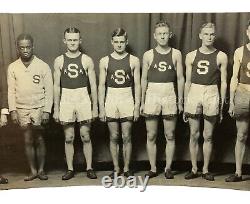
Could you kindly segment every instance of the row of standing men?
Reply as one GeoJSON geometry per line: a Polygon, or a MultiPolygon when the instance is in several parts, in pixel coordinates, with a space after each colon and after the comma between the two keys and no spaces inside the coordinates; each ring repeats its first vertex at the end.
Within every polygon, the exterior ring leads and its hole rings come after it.
{"type": "MultiPolygon", "coordinates": [[[[173,179],[174,175],[171,169],[172,162],[175,150],[175,132],[178,113],[182,114],[184,121],[189,123],[190,129],[190,152],[192,168],[185,176],[185,180],[199,177],[197,165],[198,147],[198,139],[200,135],[200,122],[204,119],[204,126],[203,135],[204,139],[203,148],[204,164],[202,170],[202,178],[214,182],[214,175],[208,170],[212,147],[212,137],[214,128],[217,121],[221,122],[223,118],[222,112],[226,94],[227,84],[227,55],[214,47],[216,32],[215,25],[211,22],[203,24],[200,29],[199,36],[201,43],[201,47],[187,54],[185,61],[186,69],[186,82],[183,75],[182,55],[180,51],[168,45],[172,34],[169,24],[164,21],[156,23],[153,35],[158,46],[145,52],[142,63],[142,76],[140,76],[140,63],[139,59],[126,51],[128,36],[124,29],[118,28],[113,31],[111,41],[114,51],[100,60],[99,67],[99,84],[97,92],[96,78],[93,61],[89,56],[81,52],[80,47],[82,41],[80,31],[74,27],[66,28],[63,41],[68,51],[55,59],[54,64],[54,84],[50,67],[33,53],[34,45],[32,36],[28,34],[20,34],[17,39],[17,47],[20,58],[8,66],[8,97],[2,99],[1,120],[1,127],[7,124],[7,114],[10,114],[12,121],[20,126],[23,132],[25,143],[25,149],[31,172],[24,180],[29,181],[36,179],[45,180],[49,179],[44,170],[46,151],[43,136],[43,125],[48,123],[53,103],[54,103],[53,118],[63,126],[65,137],[65,155],[68,169],[61,179],[65,181],[74,177],[73,161],[74,149],[73,145],[75,122],[79,122],[80,134],[83,144],[83,150],[87,166],[87,177],[91,179],[97,178],[92,166],[92,146],[90,136],[91,122],[98,117],[102,121],[107,123],[110,135],[110,148],[114,169],[109,176],[113,179],[115,174],[121,175],[123,173],[125,177],[133,176],[133,172],[129,169],[132,149],[131,140],[131,133],[133,121],[137,121],[141,114],[145,117],[147,133],[147,151],[151,168],[145,176],[152,178],[158,175],[156,167],[156,141],[158,126],[158,118],[161,114],[163,122],[166,141],[166,164],[164,176],[168,179],[173,179]],[[119,133],[119,123],[121,124],[124,166],[123,170],[119,167],[118,158],[119,147],[118,143],[119,133]]],[[[245,150],[245,144],[248,133],[250,93],[250,42],[235,51],[234,58],[233,74],[230,85],[230,101],[229,114],[236,119],[237,137],[235,148],[236,172],[224,180],[228,182],[242,181],[242,163],[245,150]]],[[[8,179],[0,175],[0,184],[8,183],[8,179]]],[[[250,41],[250,23],[247,24],[246,33],[250,41]]]]}

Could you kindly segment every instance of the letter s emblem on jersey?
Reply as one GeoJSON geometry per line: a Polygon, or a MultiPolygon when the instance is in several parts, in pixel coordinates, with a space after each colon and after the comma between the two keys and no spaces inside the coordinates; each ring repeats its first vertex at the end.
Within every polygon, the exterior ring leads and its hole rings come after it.
{"type": "Polygon", "coordinates": [[[248,62],[247,66],[247,70],[249,70],[249,71],[246,71],[247,78],[248,77],[250,77],[250,66],[250,62],[248,62]]]}
{"type": "Polygon", "coordinates": [[[79,74],[78,67],[78,65],[76,64],[69,64],[67,68],[68,68],[68,76],[71,78],[77,78],[79,74]]]}
{"type": "Polygon", "coordinates": [[[39,84],[40,82],[40,75],[34,75],[33,78],[33,83],[39,84]]]}
{"type": "Polygon", "coordinates": [[[167,67],[167,63],[163,61],[164,62],[159,62],[159,66],[158,69],[161,73],[162,72],[166,71],[167,67]]]}
{"type": "Polygon", "coordinates": [[[115,79],[114,79],[117,84],[120,84],[118,85],[124,84],[126,79],[125,78],[125,71],[123,70],[116,70],[115,73],[115,79]]]}
{"type": "Polygon", "coordinates": [[[203,75],[207,74],[208,72],[209,67],[208,66],[210,65],[209,61],[205,60],[200,60],[197,65],[198,66],[197,71],[198,74],[203,75]]]}

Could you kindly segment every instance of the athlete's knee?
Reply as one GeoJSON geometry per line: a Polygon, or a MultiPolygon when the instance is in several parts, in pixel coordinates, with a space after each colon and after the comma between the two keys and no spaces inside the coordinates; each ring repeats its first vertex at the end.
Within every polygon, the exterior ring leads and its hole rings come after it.
{"type": "Polygon", "coordinates": [[[209,130],[204,130],[203,134],[204,142],[212,142],[212,136],[213,132],[209,130]]]}
{"type": "Polygon", "coordinates": [[[90,135],[88,134],[84,134],[86,135],[81,135],[81,139],[83,143],[90,143],[91,139],[90,141],[90,135]]]}
{"type": "Polygon", "coordinates": [[[119,140],[118,135],[118,133],[114,132],[115,133],[111,133],[110,136],[110,142],[115,143],[113,144],[117,144],[119,140]]]}
{"type": "Polygon", "coordinates": [[[26,146],[32,146],[34,143],[34,141],[33,137],[29,136],[31,137],[25,137],[24,142],[26,146]]]}
{"type": "Polygon", "coordinates": [[[36,145],[40,145],[39,146],[44,144],[44,139],[42,135],[39,135],[36,139],[36,145]]]}
{"type": "Polygon", "coordinates": [[[150,142],[155,142],[156,141],[157,133],[156,131],[148,131],[147,134],[147,141],[150,142]]]}
{"type": "Polygon", "coordinates": [[[245,143],[247,139],[247,134],[242,132],[238,132],[237,135],[237,140],[240,142],[245,143]]]}
{"type": "Polygon", "coordinates": [[[122,136],[124,146],[125,145],[129,143],[131,143],[131,135],[129,134],[123,134],[122,136]]]}
{"type": "Polygon", "coordinates": [[[74,139],[74,134],[72,133],[67,133],[65,136],[65,143],[67,144],[71,144],[72,143],[73,145],[74,139]]]}
{"type": "Polygon", "coordinates": [[[191,141],[196,142],[198,141],[200,135],[199,130],[191,130],[190,135],[190,139],[191,141]]]}
{"type": "Polygon", "coordinates": [[[167,141],[171,141],[175,140],[175,135],[174,131],[166,131],[165,133],[165,137],[167,141]]]}

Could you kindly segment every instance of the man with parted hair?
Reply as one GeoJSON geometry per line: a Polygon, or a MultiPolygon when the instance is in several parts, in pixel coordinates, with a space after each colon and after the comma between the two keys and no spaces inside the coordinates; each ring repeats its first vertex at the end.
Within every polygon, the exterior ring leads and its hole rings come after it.
{"type": "Polygon", "coordinates": [[[169,43],[172,33],[168,24],[164,21],[161,21],[155,24],[154,36],[157,46],[153,49],[151,49],[144,53],[143,60],[143,66],[141,84],[142,88],[141,109],[140,107],[141,114],[145,116],[147,133],[147,150],[151,169],[145,176],[151,178],[157,176],[156,161],[156,153],[157,149],[156,144],[156,140],[158,129],[158,120],[160,113],[162,116],[164,127],[164,133],[166,140],[166,160],[165,175],[166,179],[173,179],[174,176],[171,170],[172,161],[174,156],[175,148],[175,131],[177,119],[177,115],[183,111],[183,102],[184,80],[183,73],[182,56],[180,51],[174,48],[170,47],[169,43]],[[177,94],[176,91],[176,85],[177,87],[177,94]]]}
{"type": "Polygon", "coordinates": [[[62,180],[68,180],[74,177],[73,158],[74,152],[75,122],[79,123],[80,132],[80,136],[83,143],[83,152],[86,160],[87,168],[87,177],[91,179],[96,179],[97,177],[92,167],[92,145],[90,135],[91,122],[98,117],[97,92],[96,79],[93,60],[88,55],[81,53],[80,47],[82,40],[79,29],[72,27],[65,29],[63,41],[67,48],[67,52],[57,57],[54,62],[54,114],[53,116],[56,122],[60,122],[63,126],[65,137],[65,150],[67,166],[67,172],[62,176],[62,180]],[[91,94],[88,93],[88,82],[91,90],[91,94]]]}
{"type": "Polygon", "coordinates": [[[44,171],[45,157],[46,151],[43,137],[44,125],[48,123],[53,101],[53,84],[51,71],[49,66],[35,55],[33,54],[34,46],[34,40],[30,34],[20,34],[17,39],[17,49],[20,57],[14,62],[9,65],[8,70],[8,99],[9,109],[12,121],[20,126],[23,131],[25,143],[25,149],[31,171],[30,175],[24,178],[25,181],[30,181],[36,178],[43,180],[47,180],[48,178],[44,171]]]}
{"type": "Polygon", "coordinates": [[[129,168],[131,157],[132,148],[131,139],[133,121],[137,121],[139,117],[140,97],[140,66],[139,59],[126,51],[126,47],[128,43],[128,37],[126,32],[123,28],[118,28],[113,31],[111,41],[113,48],[113,52],[109,55],[102,58],[99,65],[100,70],[99,75],[99,87],[98,91],[99,101],[99,108],[100,112],[99,115],[101,121],[107,122],[110,134],[110,149],[114,167],[114,171],[109,176],[113,179],[116,172],[116,174],[120,175],[122,171],[120,169],[118,161],[119,161],[119,123],[121,126],[122,138],[123,142],[124,176],[128,177],[133,175],[133,172],[129,168]],[[135,95],[133,99],[132,87],[135,91],[135,95]]]}
{"type": "Polygon", "coordinates": [[[216,36],[216,31],[215,24],[209,22],[202,25],[200,29],[199,36],[202,43],[201,47],[187,54],[185,63],[186,67],[185,99],[184,113],[183,117],[185,122],[189,121],[190,131],[190,141],[189,146],[191,157],[192,169],[185,177],[185,179],[192,179],[198,177],[197,161],[199,144],[197,143],[200,136],[200,128],[201,120],[204,120],[204,125],[203,136],[204,140],[203,147],[203,152],[204,162],[202,172],[202,178],[210,181],[214,181],[214,176],[208,170],[212,149],[212,138],[213,132],[217,119],[221,122],[223,117],[222,112],[226,94],[227,84],[227,65],[228,61],[227,56],[224,52],[220,51],[214,47],[214,43],[216,36]]]}
{"type": "Polygon", "coordinates": [[[231,79],[230,88],[230,102],[229,113],[231,117],[235,118],[236,121],[237,135],[235,147],[235,153],[236,169],[235,174],[229,176],[225,181],[228,182],[235,182],[242,181],[242,164],[245,152],[245,145],[248,135],[249,128],[250,106],[250,20],[246,27],[246,34],[248,38],[248,42],[247,44],[236,49],[234,55],[233,74],[231,79]]]}

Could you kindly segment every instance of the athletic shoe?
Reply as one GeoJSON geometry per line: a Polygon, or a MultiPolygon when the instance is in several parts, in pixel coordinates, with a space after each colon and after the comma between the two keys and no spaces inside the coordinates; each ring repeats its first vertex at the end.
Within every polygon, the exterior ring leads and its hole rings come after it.
{"type": "Polygon", "coordinates": [[[66,174],[62,176],[62,180],[68,180],[74,177],[74,171],[73,170],[69,170],[65,173],[66,174]]]}
{"type": "Polygon", "coordinates": [[[118,176],[122,175],[121,174],[121,172],[114,171],[108,176],[112,179],[114,179],[115,172],[117,175],[118,176]]]}
{"type": "Polygon", "coordinates": [[[40,180],[48,180],[48,176],[46,175],[44,171],[40,172],[39,171],[38,175],[37,175],[40,180]]]}
{"type": "Polygon", "coordinates": [[[198,173],[194,173],[192,170],[191,172],[189,172],[185,175],[185,179],[188,180],[193,179],[199,177],[198,173]]]}
{"type": "Polygon", "coordinates": [[[225,179],[225,182],[241,182],[242,180],[242,176],[238,176],[238,174],[234,174],[232,175],[231,175],[225,179]]]}
{"type": "Polygon", "coordinates": [[[8,179],[3,177],[4,176],[0,176],[0,184],[7,184],[8,183],[8,179]]]}
{"type": "Polygon", "coordinates": [[[31,181],[37,178],[39,176],[36,174],[32,174],[24,178],[24,181],[31,181]]]}
{"type": "Polygon", "coordinates": [[[97,177],[93,169],[88,169],[87,172],[87,177],[90,179],[96,179],[97,177]]]}
{"type": "Polygon", "coordinates": [[[158,175],[157,172],[154,172],[150,170],[151,171],[147,171],[149,172],[145,174],[145,178],[146,177],[152,178],[157,176],[158,175]]]}
{"type": "Polygon", "coordinates": [[[202,172],[202,178],[207,180],[210,181],[214,181],[214,176],[210,173],[208,172],[204,174],[202,172]]]}
{"type": "Polygon", "coordinates": [[[129,171],[124,172],[124,176],[128,178],[128,177],[133,176],[134,176],[133,172],[129,170],[129,171]]]}
{"type": "Polygon", "coordinates": [[[174,177],[173,173],[172,173],[171,169],[166,169],[165,174],[164,174],[166,179],[173,179],[174,177]]]}

